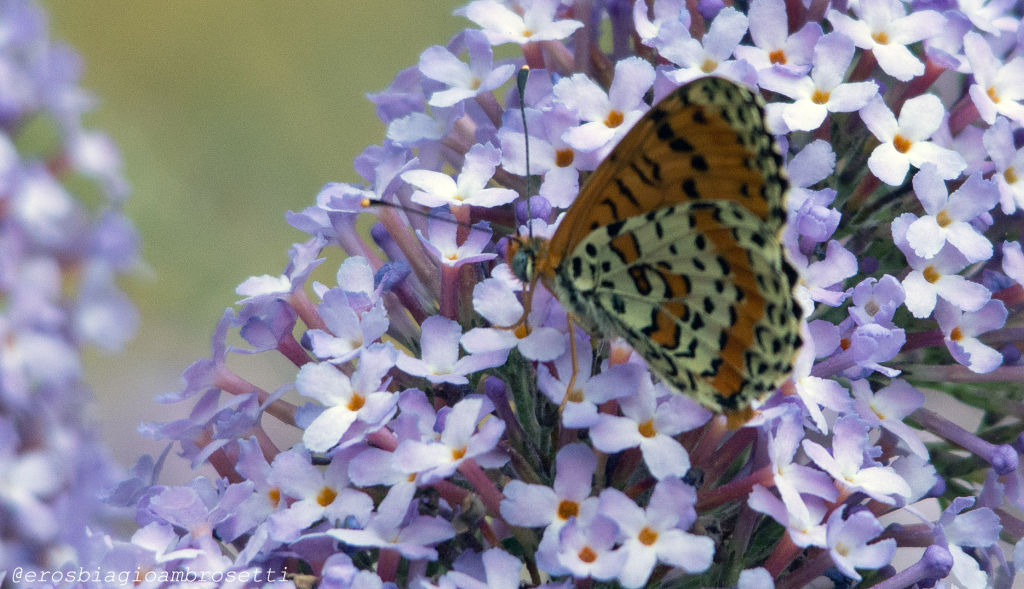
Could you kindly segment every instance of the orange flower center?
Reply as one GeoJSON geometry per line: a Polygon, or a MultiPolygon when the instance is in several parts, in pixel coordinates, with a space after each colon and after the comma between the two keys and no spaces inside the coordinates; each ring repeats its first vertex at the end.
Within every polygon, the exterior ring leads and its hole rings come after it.
{"type": "Polygon", "coordinates": [[[816,89],[811,98],[812,102],[819,105],[823,105],[827,103],[830,98],[830,94],[831,93],[816,89]]]}
{"type": "Polygon", "coordinates": [[[785,52],[781,49],[777,49],[769,53],[769,59],[772,64],[783,64],[783,65],[787,63],[787,58],[785,52]]]}
{"type": "Polygon", "coordinates": [[[881,31],[872,34],[872,39],[878,43],[883,45],[888,44],[889,38],[886,32],[881,31]]]}
{"type": "Polygon", "coordinates": [[[460,448],[453,448],[451,451],[452,458],[455,460],[459,460],[464,457],[467,451],[468,450],[464,447],[460,448]]]}
{"type": "Polygon", "coordinates": [[[1013,167],[1008,167],[1003,173],[1004,178],[1008,184],[1015,184],[1019,179],[1015,170],[1013,167]]]}
{"type": "Polygon", "coordinates": [[[571,517],[578,515],[579,505],[575,502],[567,500],[562,500],[559,505],[557,511],[559,518],[563,520],[567,520],[571,517]]]}
{"type": "Polygon", "coordinates": [[[317,503],[322,507],[326,507],[332,503],[337,496],[337,492],[330,488],[325,486],[320,492],[317,496],[317,503]]]}
{"type": "Polygon", "coordinates": [[[709,74],[715,71],[718,65],[717,61],[713,60],[709,58],[704,61],[701,66],[701,70],[705,73],[709,74]]]}
{"type": "Polygon", "coordinates": [[[927,266],[923,271],[924,277],[928,282],[933,284],[937,282],[942,276],[933,266],[927,266]]]}
{"type": "Polygon", "coordinates": [[[936,220],[940,227],[946,227],[954,221],[950,217],[946,210],[941,210],[936,216],[936,220]]]}
{"type": "Polygon", "coordinates": [[[657,541],[658,535],[657,531],[652,530],[648,527],[644,527],[638,535],[638,540],[643,544],[647,546],[651,546],[657,541]]]}
{"type": "Polygon", "coordinates": [[[624,116],[621,112],[616,110],[612,110],[608,115],[605,121],[605,125],[610,128],[614,128],[622,124],[624,120],[624,116]]]}
{"type": "Polygon", "coordinates": [[[555,162],[556,166],[564,168],[570,166],[574,160],[574,151],[570,148],[565,148],[556,151],[555,158],[555,162]]]}
{"type": "Polygon", "coordinates": [[[596,552],[588,546],[586,546],[579,551],[578,556],[580,560],[587,563],[591,563],[595,561],[597,557],[596,552]]]}
{"type": "Polygon", "coordinates": [[[989,87],[986,91],[986,93],[991,100],[995,103],[1000,103],[1000,98],[996,91],[995,87],[989,87]]]}
{"type": "Polygon", "coordinates": [[[951,340],[956,342],[960,341],[963,337],[962,331],[959,327],[955,327],[951,332],[949,336],[951,340]]]}
{"type": "Polygon", "coordinates": [[[892,141],[895,148],[899,153],[905,153],[909,150],[912,145],[912,141],[909,140],[898,134],[894,136],[892,141]]]}
{"type": "Polygon", "coordinates": [[[361,394],[355,393],[349,401],[346,406],[350,411],[357,411],[362,408],[365,403],[365,399],[361,394]]]}
{"type": "Polygon", "coordinates": [[[643,436],[647,438],[653,438],[657,433],[652,419],[645,422],[638,425],[638,429],[639,433],[643,436]]]}
{"type": "Polygon", "coordinates": [[[281,497],[280,489],[277,487],[273,487],[267,491],[268,497],[275,508],[277,507],[280,501],[281,497]]]}

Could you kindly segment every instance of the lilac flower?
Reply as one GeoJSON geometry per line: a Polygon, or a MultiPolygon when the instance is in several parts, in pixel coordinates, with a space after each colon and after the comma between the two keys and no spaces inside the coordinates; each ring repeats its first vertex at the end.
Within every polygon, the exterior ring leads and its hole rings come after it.
{"type": "Polygon", "coordinates": [[[520,585],[520,570],[523,566],[520,560],[501,549],[496,548],[485,551],[481,554],[466,552],[455,561],[454,570],[449,572],[439,579],[439,586],[443,589],[486,589],[490,588],[499,589],[518,589],[520,585]]]}
{"type": "Polygon", "coordinates": [[[392,347],[377,343],[360,357],[360,363],[351,379],[331,364],[325,363],[312,363],[304,365],[298,373],[295,385],[298,392],[321,403],[325,408],[306,426],[303,436],[303,444],[312,452],[325,452],[342,440],[356,421],[369,430],[381,427],[393,416],[397,399],[394,393],[380,390],[383,378],[394,365],[398,355],[392,347]]]}
{"type": "Polygon", "coordinates": [[[662,31],[660,44],[656,45],[661,55],[679,67],[665,74],[674,84],[683,84],[705,75],[714,74],[745,82],[752,82],[756,75],[748,63],[734,61],[729,59],[747,30],[748,18],[744,14],[730,7],[720,11],[711,24],[708,32],[702,40],[693,39],[683,33],[681,23],[667,30],[662,31]]]}
{"type": "Polygon", "coordinates": [[[924,73],[924,66],[906,46],[926,38],[942,28],[944,20],[941,14],[930,10],[925,10],[908,14],[901,3],[891,0],[866,0],[854,8],[859,20],[835,10],[829,10],[828,19],[836,30],[850,38],[857,47],[871,51],[884,71],[898,80],[905,81],[924,73]]]}
{"type": "Polygon", "coordinates": [[[281,495],[291,501],[286,509],[274,511],[269,518],[271,537],[284,542],[296,540],[304,530],[322,518],[333,524],[344,522],[350,518],[359,523],[365,523],[371,515],[372,501],[369,496],[348,486],[347,461],[337,457],[323,472],[313,465],[307,452],[287,451],[276,456],[272,462],[268,482],[280,489],[281,495]]]}
{"type": "Polygon", "coordinates": [[[678,479],[665,479],[656,485],[647,508],[643,510],[624,494],[616,489],[605,489],[600,496],[599,511],[608,514],[615,522],[623,538],[619,550],[627,553],[618,578],[625,587],[641,587],[646,583],[656,563],[663,562],[690,572],[700,572],[710,566],[714,551],[714,545],[709,538],[685,533],[697,517],[691,506],[696,497],[693,488],[678,479]]]}
{"type": "Polygon", "coordinates": [[[450,523],[441,518],[416,514],[416,503],[413,498],[416,488],[412,483],[392,486],[385,498],[370,515],[364,526],[358,529],[336,528],[328,530],[326,534],[340,541],[353,546],[377,547],[397,551],[408,559],[437,559],[437,552],[432,546],[453,536],[454,532],[450,523]]]}
{"type": "Polygon", "coordinates": [[[987,153],[995,167],[995,172],[991,179],[998,186],[1002,211],[1007,214],[1012,214],[1015,210],[1024,208],[1024,184],[1020,175],[1024,172],[1024,149],[1015,149],[1010,123],[1006,118],[998,117],[995,122],[984,134],[984,145],[987,153]]]}
{"type": "Polygon", "coordinates": [[[118,285],[122,277],[140,268],[138,236],[123,211],[129,191],[119,153],[107,134],[87,128],[83,119],[96,102],[78,85],[82,70],[81,58],[70,48],[52,39],[44,10],[31,0],[17,0],[0,6],[0,225],[0,477],[0,571],[20,567],[55,570],[67,563],[83,562],[94,553],[92,542],[120,523],[121,515],[102,507],[101,490],[115,484],[118,469],[97,437],[92,394],[85,380],[87,347],[117,353],[131,338],[139,322],[134,306],[118,285]]]}
{"type": "Polygon", "coordinates": [[[819,23],[808,22],[798,31],[789,36],[785,9],[781,0],[757,0],[751,2],[748,15],[750,20],[749,31],[755,47],[741,45],[736,47],[734,55],[752,65],[762,75],[775,64],[788,73],[803,75],[810,66],[812,52],[822,33],[819,23]]]}
{"type": "Polygon", "coordinates": [[[903,419],[924,404],[924,395],[905,381],[896,380],[876,392],[872,392],[870,384],[867,380],[858,380],[851,383],[851,391],[855,399],[855,409],[862,420],[873,426],[877,425],[887,430],[902,440],[915,455],[927,459],[928,453],[917,432],[904,423],[903,419]]]}
{"type": "Polygon", "coordinates": [[[506,459],[496,446],[505,426],[504,422],[486,415],[493,409],[488,400],[478,397],[469,397],[459,402],[444,416],[443,427],[436,441],[405,440],[395,451],[396,466],[408,473],[419,473],[424,483],[448,477],[465,461],[473,460],[485,467],[495,467],[504,463],[506,459]]]}
{"type": "Polygon", "coordinates": [[[1024,57],[1019,56],[1004,64],[996,58],[990,46],[982,36],[970,31],[964,37],[964,50],[974,76],[974,81],[969,90],[970,96],[984,121],[991,125],[995,122],[997,114],[1005,116],[1020,124],[1024,124],[1024,106],[1019,101],[1024,98],[1024,57]]]}
{"type": "Polygon", "coordinates": [[[940,178],[949,179],[957,177],[966,166],[964,158],[958,153],[941,147],[927,140],[938,130],[944,109],[939,99],[929,93],[906,101],[897,120],[881,98],[876,98],[867,104],[860,112],[861,117],[866,125],[880,142],[869,158],[868,165],[874,175],[887,184],[898,185],[902,183],[910,166],[920,167],[927,162],[933,163],[940,178]]]}
{"type": "MultiPolygon", "coordinates": [[[[529,148],[530,156],[529,163],[531,173],[544,175],[538,193],[553,206],[566,209],[579,191],[580,171],[594,169],[600,161],[599,153],[577,150],[564,140],[564,134],[578,123],[576,111],[560,104],[555,104],[541,111],[526,109],[530,135],[529,148]]],[[[502,153],[502,166],[507,170],[518,175],[526,175],[526,136],[520,128],[520,122],[509,121],[498,132],[502,153]]]]}
{"type": "Polygon", "coordinates": [[[504,498],[501,503],[500,513],[510,524],[528,527],[545,528],[538,556],[542,567],[553,572],[563,570],[554,557],[548,555],[548,551],[556,551],[559,543],[559,531],[572,519],[590,520],[598,508],[598,498],[590,497],[596,461],[593,453],[585,444],[567,444],[556,456],[556,472],[552,486],[524,483],[518,480],[511,480],[503,489],[504,498]]]}
{"type": "Polygon", "coordinates": [[[442,107],[449,107],[461,101],[495,89],[505,83],[512,75],[516,67],[512,63],[493,68],[493,53],[485,35],[475,31],[467,31],[461,39],[469,55],[469,65],[465,64],[444,47],[436,46],[427,49],[420,56],[419,68],[425,77],[447,84],[448,89],[432,93],[428,102],[431,106],[442,107]]]}
{"type": "Polygon", "coordinates": [[[1001,526],[995,513],[987,507],[981,507],[968,511],[964,511],[974,504],[974,498],[961,497],[954,500],[943,512],[936,524],[934,532],[937,541],[945,545],[952,557],[953,566],[950,572],[955,582],[961,586],[985,586],[988,582],[988,576],[979,566],[978,562],[966,553],[963,548],[975,549],[991,547],[997,540],[1001,526]]]}
{"type": "Polygon", "coordinates": [[[829,518],[826,532],[829,551],[836,566],[844,575],[858,582],[863,578],[856,572],[856,568],[878,569],[890,562],[896,550],[896,541],[891,538],[868,544],[883,531],[883,526],[869,511],[859,510],[852,513],[844,520],[842,516],[845,509],[841,508],[834,511],[829,518]]]}
{"type": "Polygon", "coordinates": [[[506,204],[517,196],[514,191],[504,188],[486,187],[501,159],[501,152],[497,148],[483,144],[477,144],[466,154],[462,170],[457,180],[453,180],[449,175],[428,170],[412,170],[402,173],[401,178],[419,189],[412,196],[413,202],[430,207],[444,206],[448,204],[492,207],[506,204]]]}
{"type": "Polygon", "coordinates": [[[622,574],[626,555],[624,551],[615,549],[617,527],[612,519],[600,513],[585,521],[573,518],[559,532],[559,544],[558,561],[561,566],[576,578],[592,578],[598,580],[609,580],[622,574]]]}
{"type": "Polygon", "coordinates": [[[977,310],[965,313],[951,304],[940,301],[935,311],[935,318],[943,333],[947,349],[956,361],[966,366],[973,372],[982,373],[990,372],[1002,364],[1003,358],[999,352],[981,342],[977,337],[985,332],[1000,328],[1005,324],[1008,314],[1007,310],[1002,301],[990,300],[977,310]]]}
{"type": "Polygon", "coordinates": [[[409,374],[423,377],[434,383],[449,382],[453,384],[464,384],[469,381],[464,375],[489,367],[495,366],[504,362],[506,352],[501,350],[472,354],[460,358],[458,354],[459,340],[461,336],[461,327],[455,322],[440,316],[432,316],[425,320],[422,326],[423,337],[421,341],[423,356],[421,360],[405,354],[399,354],[396,365],[399,369],[409,374]]]}
{"type": "Polygon", "coordinates": [[[872,82],[843,83],[844,76],[854,55],[854,44],[846,37],[837,33],[831,33],[818,39],[813,49],[813,66],[809,76],[795,76],[788,72],[771,70],[760,73],[760,82],[763,87],[789,96],[794,102],[783,107],[781,116],[787,127],[794,131],[802,130],[809,131],[819,127],[829,112],[852,112],[862,109],[878,91],[878,85],[872,82]]]}
{"type": "Polygon", "coordinates": [[[847,492],[860,491],[883,503],[893,503],[892,495],[909,496],[911,492],[910,486],[889,467],[876,465],[873,460],[869,458],[871,450],[868,444],[867,434],[869,425],[855,416],[841,417],[835,424],[832,451],[831,455],[821,445],[806,439],[802,443],[804,450],[814,462],[833,477],[837,483],[844,486],[847,492]]]}
{"type": "Polygon", "coordinates": [[[579,74],[559,81],[553,88],[554,96],[576,110],[583,123],[566,131],[562,137],[567,144],[578,150],[607,152],[639,119],[647,108],[642,99],[654,81],[655,73],[649,63],[638,58],[632,58],[616,63],[615,76],[607,94],[589,78],[579,74]]]}
{"type": "Polygon", "coordinates": [[[911,222],[906,231],[906,242],[919,257],[928,258],[935,256],[946,243],[952,244],[970,263],[988,259],[992,254],[992,245],[970,222],[993,207],[998,201],[998,192],[993,184],[981,178],[979,174],[972,174],[960,188],[948,196],[944,182],[939,178],[933,165],[926,163],[914,177],[913,183],[916,194],[923,204],[926,215],[911,222]]]}
{"type": "Polygon", "coordinates": [[[523,3],[525,9],[520,15],[495,0],[474,0],[462,12],[466,17],[480,25],[493,46],[509,42],[523,44],[541,41],[563,39],[583,24],[572,20],[556,20],[558,0],[533,0],[523,3]]]}
{"type": "Polygon", "coordinates": [[[629,395],[640,386],[641,368],[637,364],[629,363],[603,367],[601,371],[592,376],[592,349],[590,343],[577,336],[576,351],[579,362],[575,367],[572,363],[572,355],[568,349],[553,362],[555,373],[543,366],[538,375],[538,387],[552,402],[562,407],[562,422],[565,427],[584,428],[592,426],[599,420],[598,405],[612,399],[629,395]]]}
{"type": "Polygon", "coordinates": [[[672,437],[682,432],[696,428],[710,418],[710,414],[691,400],[678,395],[663,395],[664,389],[651,383],[649,379],[643,379],[635,394],[619,402],[623,416],[600,414],[596,423],[591,427],[590,432],[595,447],[605,452],[617,452],[626,448],[639,447],[650,472],[657,480],[672,476],[681,477],[690,469],[690,462],[686,450],[672,437]]]}
{"type": "Polygon", "coordinates": [[[990,293],[980,284],[969,281],[957,273],[964,269],[969,263],[956,249],[946,246],[930,259],[925,259],[915,254],[906,239],[907,228],[913,221],[913,214],[906,213],[892,222],[893,240],[906,257],[912,270],[903,281],[903,288],[907,295],[905,305],[915,317],[927,317],[935,307],[939,296],[963,310],[972,311],[979,309],[988,300],[990,293]]]}
{"type": "Polygon", "coordinates": [[[754,484],[747,502],[748,506],[755,511],[766,514],[785,527],[790,538],[799,547],[816,546],[822,547],[826,545],[826,526],[820,522],[825,514],[825,506],[823,501],[814,496],[802,497],[800,502],[786,503],[773,495],[764,486],[754,484]]]}
{"type": "Polygon", "coordinates": [[[477,284],[473,292],[473,304],[475,311],[497,327],[476,327],[462,335],[460,342],[469,353],[481,353],[516,348],[528,359],[548,362],[560,356],[565,348],[565,337],[563,333],[551,327],[540,325],[537,317],[546,309],[539,296],[535,296],[530,314],[526,319],[526,325],[516,325],[523,318],[524,308],[507,283],[494,278],[489,278],[477,284]]]}

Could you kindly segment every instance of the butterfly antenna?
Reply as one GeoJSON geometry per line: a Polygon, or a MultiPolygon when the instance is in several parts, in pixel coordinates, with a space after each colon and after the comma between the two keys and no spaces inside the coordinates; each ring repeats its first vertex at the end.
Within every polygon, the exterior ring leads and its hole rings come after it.
{"type": "Polygon", "coordinates": [[[532,177],[530,169],[530,146],[527,119],[525,111],[525,91],[530,69],[528,65],[523,65],[517,73],[516,83],[519,99],[519,106],[524,132],[525,156],[526,189],[527,197],[526,202],[528,235],[532,240],[532,223],[530,223],[531,211],[532,183],[532,177]]]}

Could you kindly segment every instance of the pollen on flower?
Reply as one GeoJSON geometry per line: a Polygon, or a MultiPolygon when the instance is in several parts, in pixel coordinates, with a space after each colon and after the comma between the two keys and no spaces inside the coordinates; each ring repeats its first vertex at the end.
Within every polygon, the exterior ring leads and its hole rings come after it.
{"type": "Polygon", "coordinates": [[[578,515],[579,507],[578,503],[567,500],[562,500],[559,504],[557,511],[559,518],[563,520],[567,520],[572,517],[578,515]]]}
{"type": "Polygon", "coordinates": [[[566,401],[568,402],[579,403],[583,402],[585,398],[582,390],[577,387],[573,387],[572,389],[567,391],[566,396],[566,401]]]}
{"type": "Polygon", "coordinates": [[[941,273],[934,268],[935,267],[930,265],[922,271],[924,277],[928,282],[933,284],[937,282],[941,277],[941,273]]]}
{"type": "Polygon", "coordinates": [[[701,70],[705,73],[709,74],[713,72],[717,69],[718,65],[717,61],[707,58],[701,65],[701,70]]]}
{"type": "Polygon", "coordinates": [[[638,425],[638,430],[641,435],[647,438],[651,438],[655,436],[657,432],[654,426],[653,420],[648,420],[638,425]]]}
{"type": "Polygon", "coordinates": [[[1015,184],[1019,178],[1015,169],[1011,166],[1006,169],[1003,173],[1004,178],[1008,184],[1015,184]]]}
{"type": "Polygon", "coordinates": [[[575,151],[570,148],[556,150],[555,157],[555,165],[562,168],[568,167],[572,164],[575,158],[575,151]]]}
{"type": "Polygon", "coordinates": [[[618,127],[624,120],[624,116],[622,112],[617,110],[612,110],[608,115],[604,122],[607,127],[612,128],[618,127]]]}
{"type": "Polygon", "coordinates": [[[960,341],[963,337],[962,330],[958,327],[954,327],[949,336],[952,341],[960,341]]]}
{"type": "Polygon", "coordinates": [[[812,102],[816,104],[821,105],[827,104],[830,98],[830,93],[819,89],[816,89],[811,98],[812,102]]]}
{"type": "Polygon", "coordinates": [[[317,496],[317,503],[322,507],[326,507],[332,503],[337,498],[337,493],[335,490],[325,486],[321,490],[317,496]]]}
{"type": "Polygon", "coordinates": [[[941,210],[936,216],[936,220],[940,227],[946,227],[953,222],[946,210],[941,210]]]}
{"type": "Polygon", "coordinates": [[[362,408],[365,403],[365,397],[357,393],[353,394],[346,406],[347,409],[351,411],[357,411],[362,408]]]}
{"type": "Polygon", "coordinates": [[[526,323],[520,323],[514,330],[514,334],[519,340],[529,335],[529,330],[525,324],[526,323]]]}
{"type": "Polygon", "coordinates": [[[478,78],[474,78],[470,84],[470,88],[474,90],[478,90],[481,85],[483,81],[478,78]]]}
{"type": "Polygon", "coordinates": [[[840,341],[840,348],[843,350],[848,350],[851,345],[849,338],[841,338],[840,341]]]}
{"type": "Polygon", "coordinates": [[[464,446],[459,448],[453,448],[451,451],[452,458],[455,460],[459,460],[463,458],[468,450],[464,446]]]}
{"type": "Polygon", "coordinates": [[[880,31],[872,34],[872,39],[879,44],[885,45],[889,43],[889,37],[885,31],[880,31]]]}
{"type": "Polygon", "coordinates": [[[597,559],[597,555],[595,551],[591,548],[589,546],[585,546],[578,552],[578,556],[581,561],[588,563],[592,563],[597,559]]]}
{"type": "Polygon", "coordinates": [[[898,134],[896,134],[892,140],[893,145],[899,153],[906,153],[910,149],[912,145],[912,141],[909,140],[898,134]]]}
{"type": "Polygon", "coordinates": [[[989,87],[986,91],[986,93],[991,100],[995,103],[1000,103],[1000,98],[994,87],[989,87]]]}
{"type": "Polygon", "coordinates": [[[281,497],[281,493],[279,488],[275,486],[271,488],[267,491],[267,495],[271,502],[272,506],[276,508],[280,501],[281,497]]]}
{"type": "Polygon", "coordinates": [[[783,49],[777,49],[770,52],[769,55],[769,59],[772,64],[778,64],[783,65],[787,63],[787,57],[783,49]]]}
{"type": "Polygon", "coordinates": [[[658,533],[650,528],[645,526],[639,533],[637,537],[639,542],[647,546],[651,546],[657,541],[658,537],[658,533]]]}

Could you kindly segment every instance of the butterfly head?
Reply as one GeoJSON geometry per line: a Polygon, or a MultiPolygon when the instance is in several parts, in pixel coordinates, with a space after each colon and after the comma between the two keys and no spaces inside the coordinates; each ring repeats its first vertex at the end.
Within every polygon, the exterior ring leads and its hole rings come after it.
{"type": "Polygon", "coordinates": [[[513,274],[525,284],[532,284],[537,276],[536,269],[536,261],[543,257],[546,244],[545,240],[538,238],[531,238],[515,237],[508,242],[506,253],[506,260],[513,274]]]}

